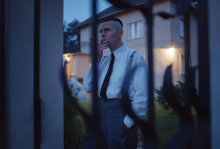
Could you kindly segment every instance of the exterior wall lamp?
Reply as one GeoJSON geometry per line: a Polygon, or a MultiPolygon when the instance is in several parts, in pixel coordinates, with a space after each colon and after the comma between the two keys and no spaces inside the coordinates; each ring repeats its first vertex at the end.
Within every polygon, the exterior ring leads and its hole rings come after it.
{"type": "Polygon", "coordinates": [[[172,59],[174,55],[174,51],[175,49],[174,48],[169,48],[167,51],[167,53],[172,59]]]}
{"type": "Polygon", "coordinates": [[[67,63],[68,62],[69,62],[70,59],[69,56],[66,56],[67,63]]]}

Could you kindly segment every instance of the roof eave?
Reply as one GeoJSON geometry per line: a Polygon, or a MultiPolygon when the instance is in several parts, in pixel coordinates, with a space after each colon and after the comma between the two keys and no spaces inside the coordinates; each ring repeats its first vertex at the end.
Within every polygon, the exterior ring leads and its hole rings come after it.
{"type": "MultiPolygon", "coordinates": [[[[127,9],[121,9],[112,13],[110,13],[110,14],[99,17],[98,18],[97,20],[99,21],[100,20],[113,15],[128,11],[135,9],[138,9],[136,8],[144,6],[144,4],[139,4],[141,5],[134,6],[133,8],[127,9]]],[[[91,21],[89,21],[93,18],[91,17],[89,18],[76,26],[77,30],[78,29],[84,26],[89,24],[91,21]],[[87,23],[84,23],[85,22],[87,23]]],[[[101,12],[98,14],[97,14],[98,16],[101,12]]],[[[113,7],[115,6],[110,6],[113,7]]]]}

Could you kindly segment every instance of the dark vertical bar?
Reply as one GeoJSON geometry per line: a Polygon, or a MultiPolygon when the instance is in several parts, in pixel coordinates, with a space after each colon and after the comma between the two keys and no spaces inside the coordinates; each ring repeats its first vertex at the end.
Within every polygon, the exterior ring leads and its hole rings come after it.
{"type": "Polygon", "coordinates": [[[97,9],[96,5],[97,1],[95,0],[93,0],[92,3],[92,15],[93,13],[92,20],[92,36],[93,42],[92,40],[93,45],[92,43],[93,48],[91,49],[93,49],[92,54],[93,70],[93,113],[95,121],[96,123],[98,111],[97,106],[97,77],[97,48],[97,20],[96,9],[97,9]]]}
{"type": "MultiPolygon", "coordinates": [[[[198,58],[199,78],[199,98],[203,105],[207,107],[207,109],[210,109],[210,80],[209,53],[209,29],[208,31],[209,26],[208,21],[209,23],[208,12],[208,0],[203,0],[198,2],[197,17],[198,15],[198,58]]],[[[209,134],[210,137],[210,112],[205,114],[206,118],[204,118],[206,125],[207,123],[207,127],[209,134]]],[[[210,140],[207,141],[205,148],[210,148],[210,140]]]]}
{"type": "Polygon", "coordinates": [[[209,107],[210,105],[210,91],[209,72],[209,49],[208,22],[208,0],[203,0],[198,2],[198,50],[199,48],[198,53],[199,73],[199,97],[202,102],[209,107]]]}
{"type": "Polygon", "coordinates": [[[147,3],[147,7],[150,13],[147,18],[147,34],[148,52],[148,71],[149,69],[148,76],[148,91],[149,97],[148,95],[149,104],[148,119],[149,123],[152,127],[154,130],[155,126],[154,108],[154,103],[153,86],[154,81],[153,72],[153,23],[152,6],[152,0],[148,0],[147,3]]]}
{"type": "Polygon", "coordinates": [[[34,148],[36,149],[40,149],[41,137],[41,100],[39,96],[39,64],[40,46],[40,0],[35,0],[34,3],[34,7],[35,13],[34,11],[35,16],[34,28],[34,148]]]}
{"type": "Polygon", "coordinates": [[[186,107],[188,111],[189,112],[190,112],[190,108],[189,93],[189,80],[190,74],[189,69],[190,65],[189,61],[190,63],[190,31],[189,16],[189,12],[188,12],[184,14],[184,42],[185,52],[184,50],[185,54],[185,89],[186,107]]]}
{"type": "MultiPolygon", "coordinates": [[[[91,52],[93,51],[93,40],[94,39],[90,38],[90,44],[91,52]]],[[[89,53],[91,54],[93,53],[89,53]]]]}
{"type": "Polygon", "coordinates": [[[6,65],[6,4],[5,0],[1,0],[0,3],[0,83],[1,81],[0,86],[0,147],[3,149],[7,148],[6,147],[6,131],[5,133],[6,125],[6,118],[5,114],[6,106],[5,108],[6,96],[6,88],[5,83],[6,77],[5,73],[6,65]]]}

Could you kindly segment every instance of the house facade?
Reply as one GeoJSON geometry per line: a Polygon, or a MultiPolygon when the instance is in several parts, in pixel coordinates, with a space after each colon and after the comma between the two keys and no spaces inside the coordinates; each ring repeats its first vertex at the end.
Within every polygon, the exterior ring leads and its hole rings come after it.
{"type": "MultiPolygon", "coordinates": [[[[176,84],[178,80],[184,82],[185,65],[184,46],[184,21],[183,17],[177,17],[173,19],[164,19],[156,15],[154,19],[153,34],[154,72],[154,87],[157,88],[162,85],[165,70],[169,65],[173,65],[172,69],[173,75],[173,83],[176,84]]],[[[147,25],[145,19],[143,15],[137,8],[143,6],[144,1],[134,2],[135,8],[128,10],[123,10],[116,8],[113,6],[99,13],[98,16],[99,20],[98,25],[98,36],[101,22],[104,18],[111,16],[119,18],[123,23],[123,31],[124,29],[123,41],[127,47],[140,52],[144,57],[147,64],[147,25]]],[[[91,53],[90,47],[91,33],[91,28],[90,24],[91,17],[89,19],[81,23],[77,26],[80,30],[80,42],[81,52],[87,54],[91,53]]],[[[190,62],[192,66],[197,66],[197,23],[196,16],[192,13],[190,16],[190,39],[191,55],[190,62]]],[[[170,14],[174,14],[176,10],[176,1],[170,0],[158,0],[153,3],[153,13],[162,12],[166,12],[170,14]]]]}
{"type": "Polygon", "coordinates": [[[66,53],[68,54],[63,54],[63,58],[64,62],[66,59],[67,63],[66,69],[67,73],[67,78],[73,78],[79,82],[82,83],[83,81],[84,76],[87,71],[88,71],[91,66],[90,58],[91,58],[90,54],[82,53],[66,53]]]}

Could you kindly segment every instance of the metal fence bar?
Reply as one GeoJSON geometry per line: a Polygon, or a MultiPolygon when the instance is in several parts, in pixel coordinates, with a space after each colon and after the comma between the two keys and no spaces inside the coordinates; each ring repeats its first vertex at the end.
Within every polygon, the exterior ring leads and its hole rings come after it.
{"type": "MultiPolygon", "coordinates": [[[[206,107],[208,109],[210,109],[210,80],[209,53],[209,35],[208,24],[209,20],[208,15],[208,0],[202,0],[198,2],[197,17],[198,15],[198,58],[199,78],[199,98],[202,103],[202,105],[206,107]]],[[[206,128],[209,133],[208,136],[208,142],[207,142],[205,147],[210,149],[210,110],[209,113],[203,113],[206,115],[202,116],[206,118],[202,120],[207,124],[206,128]]]]}
{"type": "Polygon", "coordinates": [[[93,98],[93,109],[92,109],[95,120],[96,122],[97,120],[97,115],[98,111],[97,106],[97,87],[98,89],[97,80],[97,64],[96,66],[97,62],[97,43],[96,45],[97,41],[97,17],[96,12],[97,6],[97,2],[98,1],[94,0],[92,2],[92,15],[93,13],[92,20],[92,36],[93,42],[92,46],[93,46],[92,54],[93,70],[93,93],[92,91],[93,95],[92,94],[93,98]]]}
{"type": "Polygon", "coordinates": [[[189,88],[190,90],[189,86],[190,68],[189,70],[190,64],[190,27],[189,14],[189,10],[188,12],[184,14],[184,45],[185,51],[184,49],[185,55],[185,91],[186,107],[188,112],[192,111],[191,110],[190,108],[189,93],[189,88]]]}
{"type": "Polygon", "coordinates": [[[3,149],[7,148],[6,147],[6,117],[5,113],[6,109],[5,105],[6,99],[6,70],[5,72],[6,66],[5,68],[6,64],[6,2],[7,1],[3,0],[1,1],[0,2],[0,83],[1,81],[0,86],[0,147],[3,149]]]}
{"type": "MultiPolygon", "coordinates": [[[[210,132],[209,123],[210,119],[206,117],[204,123],[202,118],[204,114],[200,112],[206,110],[209,116],[209,109],[202,107],[196,95],[195,89],[189,85],[195,85],[194,78],[195,72],[195,68],[190,69],[190,6],[190,0],[178,0],[177,9],[176,14],[169,14],[162,12],[156,13],[160,16],[165,19],[170,19],[184,14],[184,34],[185,64],[185,80],[186,106],[182,106],[177,99],[172,81],[172,66],[168,67],[165,73],[164,80],[164,96],[166,97],[168,102],[175,111],[176,111],[180,121],[179,128],[177,133],[172,140],[168,144],[167,148],[193,148],[192,144],[201,140],[197,135],[194,139],[192,143],[191,141],[193,130],[193,123],[190,106],[192,104],[196,109],[198,113],[199,121],[198,125],[197,134],[201,134],[201,130],[208,128],[210,132]],[[194,98],[195,96],[195,101],[190,101],[194,98]]],[[[144,148],[157,148],[158,143],[155,132],[154,98],[153,93],[154,78],[153,75],[153,19],[154,15],[152,13],[152,0],[146,0],[146,7],[140,9],[144,15],[147,20],[147,28],[148,72],[148,103],[149,107],[148,116],[148,120],[146,123],[138,118],[131,112],[131,108],[126,108],[125,101],[123,104],[124,109],[128,111],[129,115],[138,123],[142,130],[144,135],[144,148]]],[[[198,11],[200,21],[198,26],[199,34],[199,68],[203,71],[199,72],[199,76],[200,86],[202,86],[202,92],[200,89],[200,96],[201,92],[206,95],[202,99],[203,103],[209,102],[209,82],[202,83],[205,80],[209,80],[208,45],[208,32],[207,5],[207,0],[205,2],[203,1],[201,6],[200,11],[198,11]],[[205,24],[203,23],[205,14],[205,24]],[[204,13],[204,7],[206,8],[204,13]],[[205,58],[205,64],[203,63],[205,58]],[[201,50],[200,48],[204,48],[201,50]]],[[[88,123],[93,125],[90,127],[90,143],[87,144],[87,148],[98,148],[97,141],[94,141],[94,137],[98,138],[100,137],[98,133],[99,129],[100,128],[96,128],[94,124],[98,121],[98,110],[99,108],[97,102],[97,65],[96,67],[97,59],[97,29],[96,0],[92,0],[92,10],[93,14],[92,21],[92,40],[93,76],[93,116],[88,118],[88,123]],[[92,129],[96,131],[91,131],[92,129]]],[[[112,4],[118,7],[127,9],[133,7],[125,1],[115,0],[109,0],[112,4]]],[[[122,101],[128,98],[127,93],[128,89],[125,88],[129,85],[123,85],[122,101]]],[[[206,135],[202,140],[206,141],[206,135]]]]}
{"type": "Polygon", "coordinates": [[[152,129],[155,129],[155,124],[154,107],[154,92],[153,87],[154,83],[153,68],[153,22],[152,5],[152,0],[148,0],[147,3],[148,13],[149,13],[147,17],[147,39],[148,49],[147,47],[148,53],[148,102],[149,106],[148,119],[149,124],[152,126],[152,129]]]}
{"type": "Polygon", "coordinates": [[[34,41],[34,81],[33,79],[34,83],[34,148],[36,149],[40,149],[41,137],[41,100],[39,94],[40,87],[39,82],[39,73],[40,66],[39,62],[40,48],[40,0],[35,0],[34,3],[34,41]]]}
{"type": "Polygon", "coordinates": [[[208,33],[209,35],[208,28],[208,0],[201,0],[203,1],[199,1],[198,6],[198,50],[199,48],[198,52],[199,76],[199,95],[200,99],[203,103],[209,107],[210,105],[210,100],[209,102],[210,96],[210,91],[209,83],[210,85],[209,78],[209,40],[208,33]]]}

